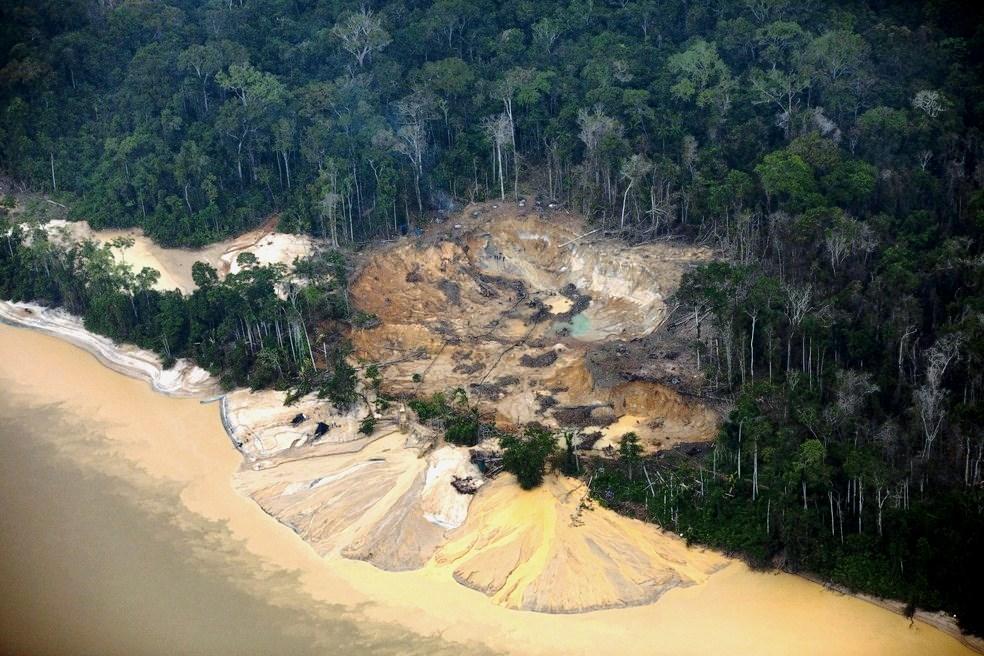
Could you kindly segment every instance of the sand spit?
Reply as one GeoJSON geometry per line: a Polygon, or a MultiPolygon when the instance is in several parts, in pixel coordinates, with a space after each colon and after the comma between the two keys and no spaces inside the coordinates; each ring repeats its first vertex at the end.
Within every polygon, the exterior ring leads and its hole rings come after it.
{"type": "Polygon", "coordinates": [[[0,301],[0,322],[30,328],[62,339],[92,354],[105,366],[121,374],[145,381],[156,391],[170,396],[181,397],[209,397],[220,393],[218,382],[205,370],[184,359],[178,360],[172,368],[166,370],[157,354],[131,345],[118,345],[108,338],[97,335],[85,329],[81,319],[60,309],[52,309],[37,304],[0,301]]]}

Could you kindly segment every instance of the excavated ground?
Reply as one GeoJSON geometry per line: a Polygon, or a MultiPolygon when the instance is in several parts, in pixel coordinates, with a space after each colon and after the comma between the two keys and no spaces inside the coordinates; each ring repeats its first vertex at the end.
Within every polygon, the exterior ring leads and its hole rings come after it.
{"type": "Polygon", "coordinates": [[[350,289],[358,309],[378,316],[379,326],[352,331],[357,357],[382,364],[386,392],[399,395],[428,394],[459,386],[500,424],[511,427],[535,420],[553,427],[581,428],[586,435],[602,433],[598,448],[612,446],[624,432],[635,430],[648,452],[713,436],[717,422],[717,413],[681,394],[691,380],[690,368],[674,361],[678,354],[660,346],[670,344],[663,324],[670,312],[667,302],[688,267],[711,256],[707,250],[659,243],[631,247],[593,235],[576,239],[588,231],[580,220],[565,213],[487,204],[468,207],[458,219],[431,227],[425,234],[373,250],[366,256],[350,289]]]}
{"type": "MultiPolygon", "coordinates": [[[[431,226],[425,233],[372,249],[361,256],[349,293],[358,310],[377,316],[373,327],[351,331],[358,360],[381,364],[384,393],[407,398],[462,387],[487,416],[506,428],[532,421],[581,431],[583,446],[612,454],[625,432],[636,431],[648,451],[711,438],[718,414],[685,395],[695,370],[682,353],[687,343],[666,320],[671,312],[666,303],[687,267],[710,256],[705,250],[660,244],[633,247],[585,234],[583,223],[565,213],[526,212],[524,207],[471,206],[456,220],[431,226]]],[[[726,562],[721,556],[688,548],[678,537],[590,504],[584,483],[552,474],[540,489],[524,493],[508,474],[487,482],[471,460],[469,449],[441,445],[439,430],[417,423],[398,402],[382,415],[371,438],[356,431],[369,405],[340,414],[312,396],[284,409],[281,393],[238,391],[225,396],[222,412],[228,431],[247,459],[234,484],[321,553],[361,559],[388,570],[438,568],[507,607],[546,612],[579,612],[652,602],[671,588],[700,583],[726,562]]],[[[496,448],[492,439],[477,448],[496,448]]]]}

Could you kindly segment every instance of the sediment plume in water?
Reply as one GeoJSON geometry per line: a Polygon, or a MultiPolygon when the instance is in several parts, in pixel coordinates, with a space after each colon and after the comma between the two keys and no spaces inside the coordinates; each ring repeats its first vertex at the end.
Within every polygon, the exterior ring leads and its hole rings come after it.
{"type": "MultiPolygon", "coordinates": [[[[435,635],[469,649],[475,642],[499,652],[526,654],[597,654],[600,646],[620,653],[673,654],[742,653],[775,654],[968,654],[966,646],[919,621],[911,627],[906,619],[864,601],[840,595],[791,575],[753,573],[736,561],[690,586],[669,590],[654,604],[574,615],[518,612],[489,602],[488,597],[454,582],[455,571],[466,559],[431,560],[421,569],[396,574],[335,555],[321,556],[229,484],[243,459],[231,446],[219,422],[217,405],[156,395],[146,384],[111,373],[75,347],[33,332],[0,326],[0,379],[4,387],[41,408],[54,402],[78,420],[107,428],[96,442],[79,445],[82,451],[95,450],[99,461],[112,470],[114,462],[125,461],[130,476],[147,477],[173,487],[186,510],[225,526],[234,539],[226,548],[260,559],[263,572],[288,572],[297,579],[295,589],[316,601],[344,606],[356,618],[396,624],[415,634],[435,635]]],[[[599,574],[590,563],[568,563],[589,582],[599,574]]],[[[491,487],[488,502],[496,502],[495,489],[491,487]]],[[[465,523],[463,535],[472,531],[465,523]]]]}

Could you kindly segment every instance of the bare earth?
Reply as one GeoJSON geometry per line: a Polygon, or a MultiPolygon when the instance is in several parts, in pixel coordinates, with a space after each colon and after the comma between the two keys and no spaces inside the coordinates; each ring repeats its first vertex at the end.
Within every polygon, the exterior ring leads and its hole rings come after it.
{"type": "Polygon", "coordinates": [[[642,363],[628,376],[606,376],[617,364],[599,347],[643,340],[668,317],[667,299],[675,292],[686,269],[711,257],[707,250],[659,243],[632,247],[596,236],[576,239],[588,231],[581,219],[559,212],[542,215],[522,208],[472,205],[454,219],[429,229],[422,237],[405,239],[367,252],[350,289],[357,307],[380,318],[380,326],[351,333],[358,357],[383,364],[384,383],[388,392],[428,394],[460,386],[503,426],[539,421],[549,426],[581,426],[586,434],[602,430],[622,416],[638,419],[600,445],[613,445],[627,429],[636,431],[645,449],[653,451],[682,442],[708,440],[717,431],[717,412],[685,399],[680,393],[645,370],[642,363]],[[414,373],[423,377],[420,383],[413,382],[414,373]]]}

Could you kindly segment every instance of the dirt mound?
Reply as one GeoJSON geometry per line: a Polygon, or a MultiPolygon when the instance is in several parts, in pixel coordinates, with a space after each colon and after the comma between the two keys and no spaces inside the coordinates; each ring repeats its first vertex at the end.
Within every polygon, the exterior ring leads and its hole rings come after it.
{"type": "Polygon", "coordinates": [[[525,493],[508,475],[496,479],[475,500],[467,522],[435,556],[436,563],[453,567],[456,580],[491,597],[497,603],[512,608],[543,612],[568,613],[650,603],[674,587],[684,587],[702,582],[727,561],[713,553],[688,548],[679,538],[661,531],[653,525],[622,517],[604,508],[587,505],[586,490],[578,481],[551,475],[542,487],[525,493]]]}

